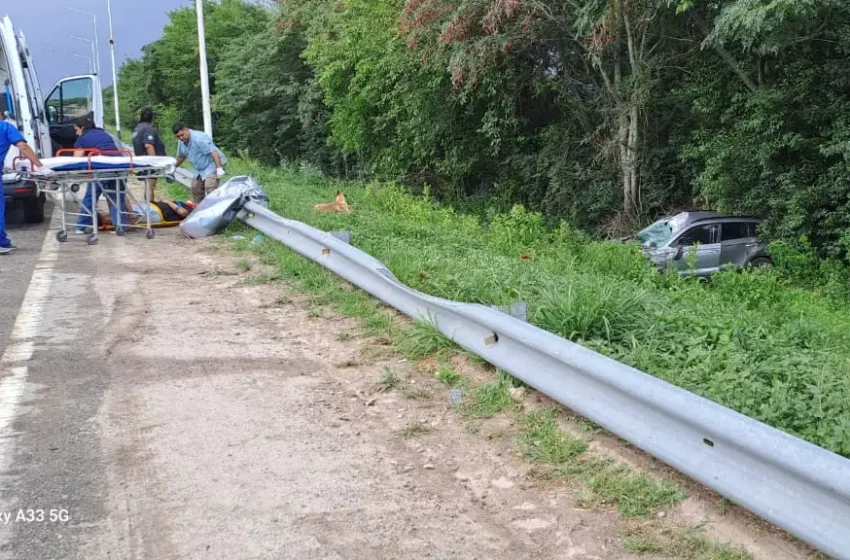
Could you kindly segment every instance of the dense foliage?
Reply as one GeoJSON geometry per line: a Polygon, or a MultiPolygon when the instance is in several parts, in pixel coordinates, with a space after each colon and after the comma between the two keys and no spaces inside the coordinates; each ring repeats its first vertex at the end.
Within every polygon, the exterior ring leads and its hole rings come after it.
{"type": "MultiPolygon", "coordinates": [[[[282,0],[265,7],[237,0],[207,1],[207,27],[218,136],[227,147],[267,162],[306,161],[333,175],[394,179],[456,201],[486,200],[487,205],[508,208],[516,202],[594,233],[619,233],[663,212],[698,207],[764,215],[766,236],[814,246],[821,255],[845,260],[850,250],[850,116],[850,6],[838,0],[675,0],[282,0]]],[[[140,104],[159,106],[164,119],[200,123],[195,17],[190,7],[174,10],[161,39],[146,47],[142,59],[129,61],[121,71],[122,106],[129,126],[140,104]]]]}

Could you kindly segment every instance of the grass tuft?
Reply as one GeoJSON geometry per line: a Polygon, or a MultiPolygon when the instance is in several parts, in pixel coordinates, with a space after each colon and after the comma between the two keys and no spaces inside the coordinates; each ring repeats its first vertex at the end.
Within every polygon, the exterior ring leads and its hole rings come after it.
{"type": "Polygon", "coordinates": [[[246,272],[250,271],[253,267],[253,263],[250,261],[246,259],[242,259],[237,262],[236,265],[241,271],[246,272]]]}
{"type": "Polygon", "coordinates": [[[388,366],[383,366],[380,375],[376,381],[379,392],[390,392],[402,388],[407,382],[397,373],[388,366]]]}
{"type": "Polygon", "coordinates": [[[609,458],[595,458],[585,453],[589,447],[586,441],[560,429],[557,425],[552,410],[538,410],[525,415],[522,422],[523,428],[520,440],[526,457],[538,466],[534,473],[538,478],[550,482],[564,480],[576,483],[578,487],[577,503],[582,507],[595,507],[614,504],[623,517],[645,517],[660,509],[674,505],[685,498],[685,493],[664,480],[654,478],[644,473],[637,473],[609,458]]]}
{"type": "Polygon", "coordinates": [[[398,432],[403,438],[408,439],[424,435],[430,433],[433,429],[429,423],[417,422],[409,424],[398,432]]]}
{"type": "Polygon", "coordinates": [[[465,380],[462,376],[449,366],[445,364],[440,364],[435,374],[435,378],[442,383],[450,387],[455,387],[463,384],[465,380]]]}
{"type": "Polygon", "coordinates": [[[400,390],[400,394],[406,398],[411,400],[432,398],[433,392],[428,387],[421,384],[408,383],[400,390]]]}
{"type": "Polygon", "coordinates": [[[533,461],[553,465],[563,465],[572,461],[587,450],[588,446],[586,442],[558,429],[555,422],[552,410],[540,410],[528,414],[525,418],[524,432],[521,436],[521,440],[525,445],[525,456],[533,461]]]}
{"type": "Polygon", "coordinates": [[[426,321],[416,321],[409,327],[398,333],[395,339],[396,345],[407,358],[413,360],[420,360],[433,355],[441,354],[455,346],[453,342],[442,334],[433,323],[426,321]]]}
{"type": "Polygon", "coordinates": [[[489,418],[513,407],[514,403],[510,396],[509,391],[514,385],[509,375],[501,372],[495,382],[479,385],[468,394],[468,400],[459,406],[461,413],[472,418],[489,418]]]}
{"type": "Polygon", "coordinates": [[[717,543],[706,538],[704,525],[690,525],[667,527],[657,527],[650,524],[630,528],[625,531],[623,542],[625,550],[638,555],[648,555],[679,560],[752,560],[752,556],[743,549],[723,543],[717,543]]]}
{"type": "Polygon", "coordinates": [[[666,481],[651,476],[643,472],[635,472],[623,465],[619,465],[611,459],[593,459],[583,462],[580,476],[584,487],[578,499],[578,504],[582,507],[594,507],[613,503],[623,517],[645,517],[661,509],[672,506],[683,500],[686,496],[683,492],[666,481]]]}
{"type": "Polygon", "coordinates": [[[649,299],[646,291],[621,283],[602,283],[594,278],[583,278],[579,280],[573,280],[569,285],[555,290],[551,289],[543,293],[534,313],[534,322],[544,328],[571,340],[600,340],[621,342],[629,339],[634,332],[645,328],[651,317],[649,299]]]}

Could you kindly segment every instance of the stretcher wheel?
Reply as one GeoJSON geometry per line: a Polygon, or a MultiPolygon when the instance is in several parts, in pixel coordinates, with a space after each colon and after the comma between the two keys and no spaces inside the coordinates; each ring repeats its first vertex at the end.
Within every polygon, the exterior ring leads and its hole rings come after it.
{"type": "Polygon", "coordinates": [[[175,181],[174,177],[170,176],[167,176],[166,178],[166,182],[169,184],[173,184],[175,181]]]}
{"type": "Polygon", "coordinates": [[[96,234],[92,235],[88,238],[88,245],[97,245],[99,240],[97,235],[96,234]]]}
{"type": "Polygon", "coordinates": [[[56,233],[56,238],[58,242],[63,243],[67,241],[67,233],[65,230],[61,230],[56,233]]]}
{"type": "Polygon", "coordinates": [[[150,240],[154,239],[155,235],[155,234],[154,230],[150,229],[151,230],[147,230],[145,235],[146,237],[146,239],[150,240]]]}

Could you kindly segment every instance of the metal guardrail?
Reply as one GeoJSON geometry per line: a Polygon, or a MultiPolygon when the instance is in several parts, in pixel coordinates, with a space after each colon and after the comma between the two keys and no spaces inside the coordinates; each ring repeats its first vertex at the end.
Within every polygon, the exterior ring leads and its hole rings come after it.
{"type": "Polygon", "coordinates": [[[175,181],[187,188],[191,188],[193,177],[191,171],[186,169],[178,168],[175,172],[175,181]]]}
{"type": "Polygon", "coordinates": [[[835,558],[850,559],[850,460],[846,459],[536,327],[485,306],[459,303],[425,295],[400,283],[381,262],[329,234],[299,222],[285,219],[254,203],[248,203],[239,216],[244,222],[307,258],[317,262],[377,298],[413,318],[432,322],[441,332],[456,343],[704,485],[835,558]]]}

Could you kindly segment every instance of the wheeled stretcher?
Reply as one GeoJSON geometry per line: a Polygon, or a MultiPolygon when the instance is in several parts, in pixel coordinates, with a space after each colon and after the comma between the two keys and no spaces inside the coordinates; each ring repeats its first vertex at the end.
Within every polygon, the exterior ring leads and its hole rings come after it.
{"type": "Polygon", "coordinates": [[[85,150],[85,157],[62,157],[63,153],[72,153],[76,150],[64,150],[57,153],[58,157],[42,159],[43,167],[35,171],[28,171],[25,177],[35,183],[39,191],[59,204],[61,215],[61,228],[55,236],[60,243],[68,240],[68,216],[77,219],[82,217],[91,219],[91,232],[87,241],[91,245],[98,243],[98,232],[97,191],[105,195],[107,202],[113,209],[113,228],[117,235],[124,235],[128,228],[145,228],[148,240],[155,236],[149,213],[139,215],[132,211],[135,198],[127,187],[129,179],[136,178],[144,182],[144,207],[150,207],[151,195],[146,179],[163,179],[173,183],[177,160],[169,157],[136,156],[130,151],[103,152],[96,150],[85,150]],[[88,188],[92,190],[91,205],[81,203],[88,188]],[[68,208],[69,201],[73,205],[68,208]]]}

